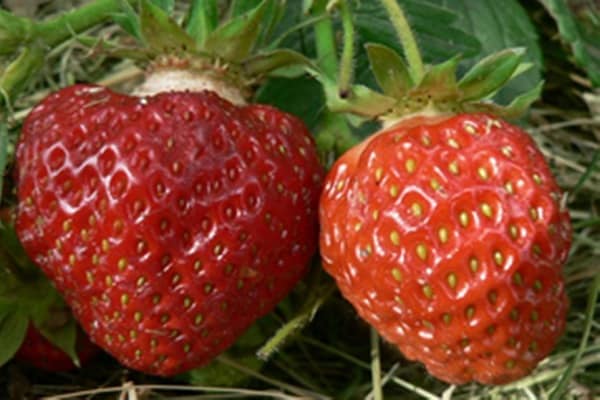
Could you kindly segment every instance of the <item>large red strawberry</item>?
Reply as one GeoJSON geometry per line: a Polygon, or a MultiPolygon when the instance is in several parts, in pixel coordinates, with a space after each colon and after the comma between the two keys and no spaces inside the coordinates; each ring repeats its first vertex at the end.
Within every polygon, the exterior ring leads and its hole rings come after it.
{"type": "Polygon", "coordinates": [[[360,316],[366,320],[388,341],[396,345],[407,358],[421,361],[432,375],[451,383],[479,382],[493,384],[509,382],[528,374],[553,348],[564,329],[568,305],[561,270],[569,251],[572,229],[560,191],[542,155],[528,134],[493,114],[509,115],[523,111],[539,94],[539,86],[504,109],[485,100],[517,72],[522,52],[509,50],[493,55],[474,66],[459,82],[456,78],[457,59],[424,68],[401,9],[393,2],[383,2],[399,30],[409,62],[408,71],[395,51],[380,45],[367,46],[374,73],[385,95],[356,87],[344,101],[332,97],[333,83],[322,77],[332,108],[380,118],[386,126],[339,158],[328,175],[320,203],[321,247],[324,268],[334,277],[343,295],[353,304],[360,316]]]}
{"type": "MultiPolygon", "coordinates": [[[[53,372],[64,372],[72,370],[77,367],[70,356],[54,345],[45,337],[30,323],[23,342],[15,355],[16,359],[40,369],[53,372]]],[[[81,366],[86,364],[99,352],[99,348],[91,342],[87,336],[82,331],[77,331],[76,352],[81,366]]]]}
{"type": "Polygon", "coordinates": [[[63,294],[82,326],[93,340],[127,366],[153,374],[170,375],[203,364],[228,347],[253,321],[271,310],[304,274],[317,245],[317,205],[322,175],[312,139],[303,124],[296,118],[268,106],[256,105],[237,107],[212,92],[170,92],[142,98],[117,94],[99,86],[76,85],[52,94],[33,110],[24,124],[17,155],[19,208],[17,231],[28,254],[44,270],[63,294]]]}
{"type": "Polygon", "coordinates": [[[232,344],[254,320],[270,311],[304,275],[318,243],[318,202],[323,174],[310,133],[299,119],[266,105],[245,105],[250,90],[268,70],[306,59],[287,50],[251,55],[264,31],[260,23],[271,2],[263,2],[241,15],[232,7],[233,19],[218,25],[214,15],[205,15],[213,22],[203,27],[193,27],[209,9],[193,7],[188,33],[161,9],[147,1],[141,1],[140,18],[129,12],[130,23],[148,46],[138,54],[153,59],[145,84],[136,90],[137,96],[119,94],[98,85],[75,85],[53,93],[32,110],[24,124],[17,151],[19,213],[16,230],[28,254],[52,280],[91,339],[125,365],[151,374],[171,375],[205,364],[232,344]]]}

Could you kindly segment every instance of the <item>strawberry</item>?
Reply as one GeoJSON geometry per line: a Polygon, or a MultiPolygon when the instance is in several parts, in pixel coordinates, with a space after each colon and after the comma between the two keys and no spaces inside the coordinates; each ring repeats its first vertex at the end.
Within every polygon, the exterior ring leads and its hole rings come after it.
{"type": "Polygon", "coordinates": [[[462,114],[453,116],[419,117],[406,119],[374,135],[339,158],[327,177],[320,205],[321,236],[320,241],[324,267],[335,279],[343,295],[353,304],[360,316],[377,329],[386,340],[396,345],[407,358],[422,361],[432,375],[451,383],[463,383],[473,380],[489,384],[505,383],[526,375],[554,346],[564,329],[567,306],[561,269],[569,252],[571,233],[569,215],[561,204],[561,193],[541,153],[526,132],[502,120],[485,114],[462,114]]]}
{"type": "Polygon", "coordinates": [[[128,367],[155,375],[172,375],[207,363],[234,342],[254,320],[270,311],[304,275],[318,241],[317,203],[323,176],[311,136],[299,119],[265,105],[235,106],[212,92],[167,92],[145,97],[123,95],[95,85],[74,85],[50,95],[33,109],[25,122],[17,151],[19,207],[16,228],[27,254],[43,269],[66,299],[75,316],[92,340],[128,367]]]}
{"type": "MultiPolygon", "coordinates": [[[[23,342],[15,355],[16,359],[22,362],[33,366],[40,369],[52,372],[66,372],[76,368],[75,364],[69,355],[55,346],[47,339],[30,323],[23,342]]],[[[91,342],[87,336],[82,331],[77,331],[77,338],[76,349],[80,364],[83,365],[89,362],[99,351],[98,347],[91,342]]]]}

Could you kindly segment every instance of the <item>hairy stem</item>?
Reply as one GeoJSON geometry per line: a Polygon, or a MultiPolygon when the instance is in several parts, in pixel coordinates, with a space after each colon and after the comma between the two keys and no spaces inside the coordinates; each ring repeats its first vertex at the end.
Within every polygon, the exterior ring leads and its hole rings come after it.
{"type": "Polygon", "coordinates": [[[371,366],[372,386],[373,400],[383,400],[381,376],[380,351],[379,350],[379,336],[377,332],[374,328],[371,328],[371,366]]]}
{"type": "Polygon", "coordinates": [[[387,12],[403,47],[406,59],[408,63],[410,73],[415,85],[422,81],[425,71],[423,61],[414,35],[406,17],[402,9],[396,0],[380,0],[387,12]]]}
{"type": "MultiPolygon", "coordinates": [[[[338,71],[338,64],[336,55],[335,36],[332,22],[329,17],[320,20],[314,25],[315,37],[315,43],[319,66],[328,78],[334,78],[338,71]]],[[[316,13],[324,15],[327,1],[323,0],[316,0],[314,8],[316,13]]]]}
{"type": "MultiPolygon", "coordinates": [[[[321,153],[329,153],[333,151],[340,154],[355,144],[358,140],[352,133],[343,115],[335,114],[328,110],[324,110],[322,118],[322,124],[316,138],[317,146],[321,153]]],[[[314,27],[316,48],[318,61],[318,65],[323,74],[332,80],[335,80],[338,70],[338,62],[336,54],[335,35],[332,22],[329,18],[324,18],[315,23],[314,27]]],[[[314,12],[318,15],[326,14],[326,8],[327,0],[316,0],[314,6],[314,12]]]]}
{"type": "Polygon", "coordinates": [[[343,0],[339,4],[340,11],[341,13],[344,36],[343,49],[341,58],[338,82],[339,92],[340,97],[344,98],[348,97],[350,93],[353,75],[354,41],[354,26],[350,9],[347,1],[343,0]]]}
{"type": "Polygon", "coordinates": [[[53,47],[65,41],[75,33],[78,33],[90,28],[108,19],[112,13],[119,11],[121,7],[121,0],[96,0],[79,8],[47,21],[41,22],[35,26],[35,35],[48,46],[53,47]]]}

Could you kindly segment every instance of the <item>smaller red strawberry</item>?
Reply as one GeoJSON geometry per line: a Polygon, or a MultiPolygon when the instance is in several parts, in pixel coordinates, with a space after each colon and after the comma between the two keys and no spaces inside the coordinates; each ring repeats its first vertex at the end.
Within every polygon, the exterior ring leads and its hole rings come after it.
{"type": "MultiPolygon", "coordinates": [[[[456,76],[458,57],[437,65],[424,67],[413,37],[397,2],[384,2],[406,50],[409,70],[394,50],[375,43],[367,46],[372,69],[384,94],[373,93],[364,87],[353,89],[345,99],[329,98],[330,107],[378,118],[385,127],[340,157],[329,173],[320,202],[321,252],[324,267],[335,279],[342,293],[353,305],[359,314],[409,359],[421,361],[433,376],[454,384],[475,381],[486,384],[504,384],[527,375],[552,350],[564,330],[568,305],[561,271],[570,249],[571,227],[560,189],[542,155],[527,133],[503,119],[522,113],[540,94],[540,84],[505,108],[492,104],[488,99],[518,72],[523,50],[506,50],[482,60],[458,80],[456,76]]],[[[328,96],[337,95],[337,86],[322,76],[328,96]]]]}
{"type": "Polygon", "coordinates": [[[485,383],[504,383],[525,375],[551,351],[564,329],[567,305],[561,268],[568,254],[571,233],[568,213],[560,204],[560,192],[542,156],[525,132],[500,120],[484,115],[460,115],[452,117],[415,119],[404,121],[375,135],[340,158],[329,174],[321,201],[321,250],[324,268],[334,276],[342,293],[365,319],[409,358],[423,362],[431,374],[452,383],[462,383],[473,380],[485,383]]]}
{"type": "MultiPolygon", "coordinates": [[[[53,344],[37,329],[30,323],[28,327],[26,335],[21,346],[15,355],[15,359],[40,369],[52,372],[65,372],[77,368],[76,364],[70,356],[62,350],[53,344]]],[[[89,362],[93,357],[99,353],[100,349],[90,341],[87,335],[79,329],[77,329],[76,350],[79,363],[82,366],[89,362]]]]}

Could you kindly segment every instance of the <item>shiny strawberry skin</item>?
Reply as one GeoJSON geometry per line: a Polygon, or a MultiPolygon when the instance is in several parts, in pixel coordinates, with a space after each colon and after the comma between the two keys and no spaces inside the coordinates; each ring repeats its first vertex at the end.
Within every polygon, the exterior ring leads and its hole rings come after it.
{"type": "MultiPolygon", "coordinates": [[[[39,332],[34,326],[30,324],[27,330],[25,338],[15,356],[17,360],[43,370],[53,372],[67,372],[76,368],[76,367],[69,355],[54,345],[39,332]]],[[[78,330],[76,349],[80,364],[83,367],[95,356],[101,352],[99,348],[91,342],[89,338],[82,332],[78,330]]]]}
{"type": "Polygon", "coordinates": [[[318,202],[323,176],[312,138],[300,120],[266,105],[235,106],[211,92],[171,92],[144,98],[121,95],[99,86],[76,85],[52,94],[33,110],[25,122],[17,151],[19,209],[16,229],[29,256],[44,270],[65,297],[75,316],[91,339],[128,367],[158,375],[171,375],[205,364],[230,345],[254,320],[272,310],[305,273],[318,244],[318,202]]]}
{"type": "Polygon", "coordinates": [[[464,383],[472,380],[488,384],[506,383],[526,375],[550,352],[563,332],[568,305],[561,271],[570,247],[571,229],[568,212],[560,205],[561,193],[542,155],[528,135],[516,127],[488,115],[463,115],[433,118],[422,117],[404,121],[375,135],[340,158],[328,175],[320,202],[321,250],[324,268],[334,277],[343,295],[353,304],[360,316],[374,326],[386,340],[396,345],[407,358],[422,362],[432,375],[450,383],[464,383]]]}

